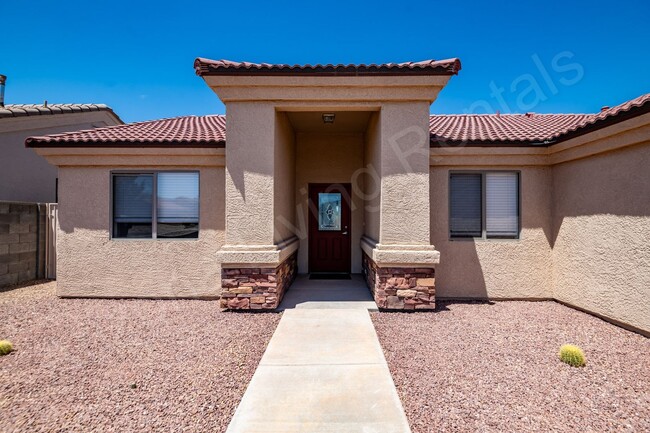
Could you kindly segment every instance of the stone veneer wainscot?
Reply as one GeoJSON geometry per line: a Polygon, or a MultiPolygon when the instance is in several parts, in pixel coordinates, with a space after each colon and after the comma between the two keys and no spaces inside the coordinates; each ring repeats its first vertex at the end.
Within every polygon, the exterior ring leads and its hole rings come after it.
{"type": "Polygon", "coordinates": [[[363,272],[368,286],[373,294],[376,304],[380,309],[395,310],[435,310],[435,287],[434,268],[386,267],[379,267],[369,256],[363,253],[363,272]]]}
{"type": "Polygon", "coordinates": [[[278,307],[285,292],[295,279],[297,272],[297,254],[294,253],[277,267],[273,268],[222,268],[222,289],[220,307],[235,310],[270,310],[278,307]]]}

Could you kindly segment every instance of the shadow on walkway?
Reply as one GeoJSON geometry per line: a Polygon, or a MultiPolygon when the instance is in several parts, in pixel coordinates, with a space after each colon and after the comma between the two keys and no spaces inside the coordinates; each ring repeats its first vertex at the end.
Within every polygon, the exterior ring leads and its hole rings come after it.
{"type": "Polygon", "coordinates": [[[358,308],[377,312],[377,306],[361,274],[353,274],[350,280],[310,280],[306,274],[298,276],[285,295],[278,310],[311,308],[326,309],[339,309],[358,308]]]}

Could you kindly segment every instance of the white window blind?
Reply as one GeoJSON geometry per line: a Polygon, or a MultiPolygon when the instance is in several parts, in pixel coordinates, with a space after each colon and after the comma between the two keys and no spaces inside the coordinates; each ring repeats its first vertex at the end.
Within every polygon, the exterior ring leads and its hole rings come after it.
{"type": "Polygon", "coordinates": [[[482,175],[480,174],[455,173],[450,175],[450,233],[452,237],[477,237],[482,235],[482,189],[481,185],[482,175]]]}
{"type": "Polygon", "coordinates": [[[153,175],[116,175],[114,178],[114,221],[120,223],[151,223],[152,219],[153,179],[153,175]]]}
{"type": "Polygon", "coordinates": [[[157,190],[157,220],[161,223],[199,223],[199,174],[195,172],[191,173],[158,173],[157,190]]]}
{"type": "Polygon", "coordinates": [[[489,237],[517,237],[519,228],[518,191],[518,173],[486,173],[486,235],[489,237]]]}

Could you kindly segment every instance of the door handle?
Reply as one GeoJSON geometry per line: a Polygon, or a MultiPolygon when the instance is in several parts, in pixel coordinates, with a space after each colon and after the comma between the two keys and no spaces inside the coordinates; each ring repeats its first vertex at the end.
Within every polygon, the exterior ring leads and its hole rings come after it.
{"type": "Polygon", "coordinates": [[[342,232],[342,235],[347,235],[348,233],[349,232],[346,231],[342,232]]]}

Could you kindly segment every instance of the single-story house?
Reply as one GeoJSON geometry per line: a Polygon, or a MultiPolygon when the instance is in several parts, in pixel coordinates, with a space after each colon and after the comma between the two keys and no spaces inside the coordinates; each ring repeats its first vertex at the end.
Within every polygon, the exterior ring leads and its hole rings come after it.
{"type": "Polygon", "coordinates": [[[650,94],[594,114],[429,115],[429,108],[449,79],[460,71],[459,59],[394,64],[297,66],[216,61],[198,58],[194,69],[226,105],[226,116],[190,116],[29,138],[25,144],[59,168],[58,295],[68,297],[220,298],[223,308],[259,310],[276,308],[297,273],[363,273],[379,307],[396,310],[431,310],[437,299],[555,299],[646,332],[650,330],[650,94]]]}
{"type": "Polygon", "coordinates": [[[4,76],[0,76],[0,200],[9,201],[52,203],[57,201],[57,167],[50,164],[43,158],[23,146],[27,137],[117,125],[124,123],[108,106],[101,104],[34,104],[5,104],[3,96],[4,76]]]}

